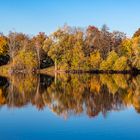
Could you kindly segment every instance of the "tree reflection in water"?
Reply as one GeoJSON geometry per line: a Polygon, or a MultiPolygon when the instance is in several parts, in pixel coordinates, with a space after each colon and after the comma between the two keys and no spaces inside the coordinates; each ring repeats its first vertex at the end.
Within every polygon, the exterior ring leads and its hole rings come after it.
{"type": "Polygon", "coordinates": [[[130,106],[134,107],[139,114],[140,110],[140,76],[134,77],[134,78],[129,75],[99,75],[87,75],[89,74],[73,75],[65,74],[57,75],[57,80],[54,80],[54,77],[46,75],[30,75],[21,74],[17,75],[13,75],[8,78],[0,77],[0,103],[1,107],[6,105],[10,108],[18,107],[19,108],[29,104],[35,105],[37,109],[42,110],[46,107],[48,107],[54,112],[58,115],[62,116],[67,118],[72,115],[79,115],[85,113],[90,117],[94,117],[101,113],[105,116],[108,112],[113,110],[117,111],[121,110],[130,106]]]}

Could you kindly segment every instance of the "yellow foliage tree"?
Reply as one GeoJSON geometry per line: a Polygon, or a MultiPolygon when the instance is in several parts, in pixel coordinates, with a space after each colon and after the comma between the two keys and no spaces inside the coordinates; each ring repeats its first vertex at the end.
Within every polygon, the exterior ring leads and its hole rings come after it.
{"type": "Polygon", "coordinates": [[[107,59],[103,61],[102,62],[100,66],[100,69],[103,70],[112,70],[113,68],[113,66],[117,59],[119,58],[116,52],[115,51],[111,51],[108,55],[107,59]]]}
{"type": "Polygon", "coordinates": [[[32,71],[30,70],[37,69],[38,65],[37,54],[35,52],[31,51],[27,50],[29,51],[27,51],[23,49],[24,50],[19,51],[19,52],[15,58],[15,62],[16,62],[14,66],[14,69],[21,70],[32,71]]]}
{"type": "Polygon", "coordinates": [[[140,36],[138,37],[136,37],[131,39],[127,39],[122,42],[120,52],[121,56],[126,56],[128,59],[129,65],[131,65],[131,66],[136,68],[140,68],[140,36]]]}
{"type": "Polygon", "coordinates": [[[117,71],[122,70],[120,71],[124,70],[128,70],[129,68],[127,64],[127,57],[123,56],[121,57],[116,60],[114,65],[113,66],[113,70],[119,70],[117,71]]]}
{"type": "Polygon", "coordinates": [[[8,49],[8,45],[6,39],[4,37],[0,36],[0,55],[5,55],[7,53],[8,49]]]}
{"type": "Polygon", "coordinates": [[[99,69],[101,61],[102,61],[102,59],[99,51],[94,51],[96,52],[92,52],[90,55],[90,64],[92,69],[99,69]]]}

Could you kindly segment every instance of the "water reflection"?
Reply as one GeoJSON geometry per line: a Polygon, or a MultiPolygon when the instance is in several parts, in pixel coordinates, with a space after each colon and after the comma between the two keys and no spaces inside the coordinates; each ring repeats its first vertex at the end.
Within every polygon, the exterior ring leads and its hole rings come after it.
{"type": "Polygon", "coordinates": [[[32,104],[34,107],[35,105],[38,110],[42,110],[46,107],[48,107],[54,112],[58,115],[66,118],[72,115],[79,115],[85,113],[90,117],[94,117],[101,113],[105,116],[108,112],[113,110],[118,111],[124,109],[128,107],[133,106],[138,113],[140,112],[140,76],[135,77],[131,77],[130,75],[91,75],[73,75],[65,74],[57,75],[57,79],[51,76],[45,75],[28,75],[19,75],[13,75],[8,78],[0,77],[0,107],[6,105],[10,108],[19,107],[17,108],[23,107],[28,104],[32,104]]]}

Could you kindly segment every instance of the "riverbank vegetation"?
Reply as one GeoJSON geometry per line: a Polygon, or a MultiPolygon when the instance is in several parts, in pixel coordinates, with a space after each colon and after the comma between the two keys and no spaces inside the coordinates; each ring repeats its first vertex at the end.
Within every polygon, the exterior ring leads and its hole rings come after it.
{"type": "Polygon", "coordinates": [[[30,71],[30,72],[54,66],[54,70],[62,70],[66,71],[79,70],[85,71],[90,70],[112,70],[116,71],[133,70],[131,69],[140,70],[140,30],[137,31],[132,38],[128,38],[123,32],[116,31],[110,32],[108,27],[105,25],[100,29],[94,26],[90,26],[85,29],[81,28],[77,28],[64,25],[64,27],[60,28],[49,36],[42,32],[35,36],[29,36],[23,33],[11,32],[6,36],[2,34],[0,36],[0,65],[9,65],[10,71],[16,71],[25,72],[30,71]]]}

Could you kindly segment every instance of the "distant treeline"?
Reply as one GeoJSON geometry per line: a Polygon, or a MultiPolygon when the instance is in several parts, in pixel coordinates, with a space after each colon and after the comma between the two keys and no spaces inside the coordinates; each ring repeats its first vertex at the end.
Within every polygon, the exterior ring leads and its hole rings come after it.
{"type": "Polygon", "coordinates": [[[22,33],[11,32],[6,36],[2,34],[0,36],[0,65],[8,64],[14,70],[27,70],[31,71],[48,67],[53,66],[59,70],[114,70],[119,71],[135,69],[140,69],[140,29],[134,34],[132,38],[128,38],[123,32],[116,31],[110,32],[108,27],[104,24],[100,30],[94,26],[90,26],[85,29],[81,28],[72,27],[65,25],[61,28],[60,28],[55,32],[48,36],[45,33],[41,32],[37,35],[32,37],[22,33]]]}

